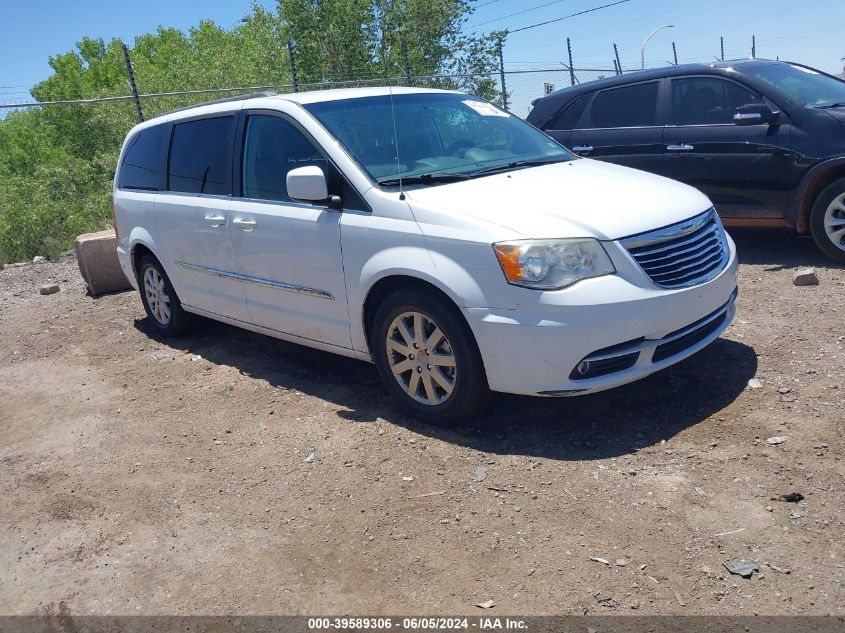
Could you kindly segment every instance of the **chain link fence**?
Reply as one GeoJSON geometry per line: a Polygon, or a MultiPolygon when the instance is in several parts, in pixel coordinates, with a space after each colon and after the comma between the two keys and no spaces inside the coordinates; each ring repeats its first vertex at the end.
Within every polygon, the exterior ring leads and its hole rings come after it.
{"type": "MultiPolygon", "coordinates": [[[[504,107],[517,116],[525,118],[532,107],[531,101],[562,88],[614,75],[614,69],[569,69],[563,66],[555,68],[497,71],[480,74],[376,77],[310,82],[247,86],[190,88],[169,92],[138,95],[143,114],[147,119],[170,111],[214,99],[261,91],[284,93],[345,88],[358,88],[380,86],[407,86],[459,90],[485,98],[504,107]]],[[[0,103],[0,112],[31,107],[75,107],[86,108],[94,118],[126,119],[127,125],[138,118],[133,95],[103,95],[98,97],[54,102],[8,101],[0,103]]]]}

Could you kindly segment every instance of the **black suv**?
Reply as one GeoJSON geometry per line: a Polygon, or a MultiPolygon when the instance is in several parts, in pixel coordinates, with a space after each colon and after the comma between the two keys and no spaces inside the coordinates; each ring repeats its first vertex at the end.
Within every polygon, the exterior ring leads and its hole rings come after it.
{"type": "Polygon", "coordinates": [[[581,156],[604,160],[664,175],[692,185],[709,196],[727,226],[783,226],[811,232],[820,249],[836,261],[845,262],[845,81],[800,64],[766,60],[746,60],[702,65],[685,65],[630,73],[567,88],[535,101],[527,120],[581,156]]]}

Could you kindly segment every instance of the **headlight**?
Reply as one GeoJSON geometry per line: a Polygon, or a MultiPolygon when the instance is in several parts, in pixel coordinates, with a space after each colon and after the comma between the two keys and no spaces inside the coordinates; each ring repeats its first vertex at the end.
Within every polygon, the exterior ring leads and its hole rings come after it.
{"type": "Polygon", "coordinates": [[[615,269],[603,247],[597,239],[580,239],[529,240],[495,243],[493,247],[508,282],[514,285],[543,290],[560,289],[571,285],[581,280],[616,273],[615,269]]]}

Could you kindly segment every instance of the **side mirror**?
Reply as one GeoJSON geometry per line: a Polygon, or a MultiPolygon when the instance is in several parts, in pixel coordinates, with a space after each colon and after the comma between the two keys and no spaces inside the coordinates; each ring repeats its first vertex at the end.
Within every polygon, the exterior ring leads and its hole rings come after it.
{"type": "Polygon", "coordinates": [[[773,125],[777,123],[779,118],[779,112],[772,111],[768,105],[764,104],[748,104],[738,107],[733,117],[734,124],[745,126],[749,125],[766,124],[773,125]]]}
{"type": "Polygon", "coordinates": [[[294,200],[306,202],[325,202],[329,198],[326,179],[324,174],[321,168],[314,165],[292,169],[288,172],[286,178],[286,184],[288,196],[294,200]]]}

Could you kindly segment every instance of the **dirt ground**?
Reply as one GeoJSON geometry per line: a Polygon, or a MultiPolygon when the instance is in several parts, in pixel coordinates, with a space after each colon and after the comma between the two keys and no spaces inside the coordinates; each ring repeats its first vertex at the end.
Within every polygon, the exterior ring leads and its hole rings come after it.
{"type": "Polygon", "coordinates": [[[737,320],[720,340],[691,359],[638,383],[605,394],[558,400],[500,396],[490,414],[461,430],[441,430],[409,420],[386,398],[373,367],[207,321],[186,339],[155,339],[135,292],[87,297],[74,261],[6,267],[0,280],[0,614],[34,614],[61,608],[73,614],[482,614],[476,603],[495,601],[491,614],[845,614],[845,484],[842,443],[845,420],[845,271],[819,256],[811,241],[786,233],[737,233],[742,262],[737,320]],[[794,288],[791,276],[798,265],[815,265],[821,285],[794,288]],[[737,558],[760,565],[751,580],[729,574],[722,565],[737,558]],[[60,293],[42,297],[37,289],[49,280],[61,285],[60,293]],[[796,504],[776,499],[795,491],[806,497],[796,504]]]}

